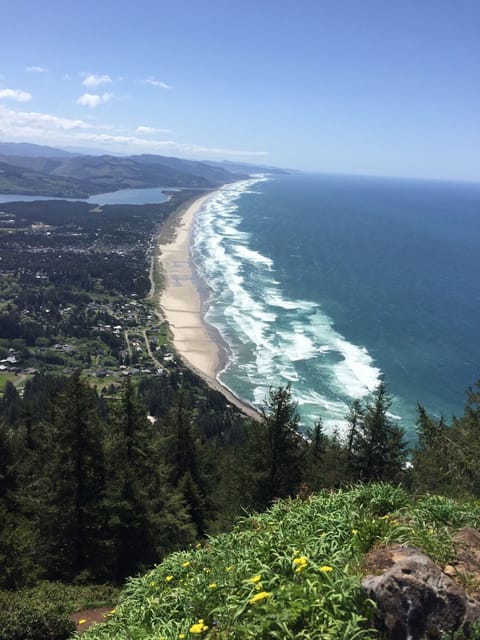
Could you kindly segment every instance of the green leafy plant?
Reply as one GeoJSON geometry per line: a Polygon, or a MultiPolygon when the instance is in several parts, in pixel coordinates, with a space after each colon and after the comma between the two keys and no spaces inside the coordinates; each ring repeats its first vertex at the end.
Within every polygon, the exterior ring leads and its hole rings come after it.
{"type": "MultiPolygon", "coordinates": [[[[243,518],[231,533],[216,536],[185,551],[167,556],[162,563],[143,576],[130,580],[123,591],[118,605],[108,621],[89,629],[83,638],[87,640],[173,639],[271,639],[372,640],[381,637],[373,627],[375,607],[360,586],[362,559],[370,549],[394,543],[407,543],[425,547],[435,558],[446,558],[451,552],[451,539],[455,530],[445,524],[445,515],[436,502],[422,499],[415,501],[398,487],[382,484],[353,487],[333,493],[325,491],[307,499],[277,501],[269,511],[243,518]]],[[[447,505],[450,510],[449,522],[463,522],[467,510],[459,504],[460,514],[454,517],[454,507],[447,505]]],[[[470,502],[468,508],[475,519],[480,515],[480,506],[470,502]]]]}

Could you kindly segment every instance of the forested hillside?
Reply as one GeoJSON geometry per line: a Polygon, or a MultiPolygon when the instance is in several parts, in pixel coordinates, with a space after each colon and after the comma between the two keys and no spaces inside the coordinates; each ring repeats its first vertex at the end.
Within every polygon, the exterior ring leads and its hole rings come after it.
{"type": "Polygon", "coordinates": [[[106,155],[96,156],[67,154],[41,156],[2,155],[0,147],[0,193],[13,193],[85,198],[94,194],[128,188],[162,187],[210,188],[248,176],[247,172],[230,171],[225,167],[211,165],[207,163],[153,155],[122,157],[106,155]]]}

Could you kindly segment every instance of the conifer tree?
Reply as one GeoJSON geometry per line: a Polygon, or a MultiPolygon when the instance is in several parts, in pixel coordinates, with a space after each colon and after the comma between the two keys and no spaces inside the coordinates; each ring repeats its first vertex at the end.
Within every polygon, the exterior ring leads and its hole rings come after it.
{"type": "Polygon", "coordinates": [[[363,481],[399,481],[406,458],[406,445],[404,441],[404,432],[402,428],[394,424],[388,413],[392,401],[387,392],[385,382],[381,380],[371,399],[363,406],[354,403],[350,416],[350,427],[348,435],[350,464],[355,479],[363,481]]]}
{"type": "Polygon", "coordinates": [[[304,469],[303,480],[311,491],[316,491],[324,486],[324,468],[325,456],[327,448],[327,438],[324,432],[321,419],[318,419],[313,429],[308,435],[308,443],[306,443],[305,470],[304,469]]]}
{"type": "Polygon", "coordinates": [[[449,433],[449,428],[442,418],[437,420],[428,415],[427,410],[421,405],[417,406],[418,416],[416,425],[417,435],[417,442],[412,454],[412,467],[411,476],[414,488],[424,491],[429,491],[450,494],[451,476],[451,466],[452,458],[455,454],[449,441],[453,435],[453,431],[449,433]]]}
{"type": "Polygon", "coordinates": [[[167,421],[167,429],[169,436],[169,443],[167,449],[167,460],[171,467],[173,485],[178,488],[199,536],[205,536],[208,507],[206,498],[205,483],[200,460],[198,438],[194,432],[192,414],[187,408],[187,399],[186,392],[181,389],[177,395],[175,405],[169,413],[167,421]]]}
{"type": "Polygon", "coordinates": [[[109,530],[113,545],[113,569],[115,580],[119,581],[136,572],[141,567],[160,560],[163,554],[180,544],[193,540],[193,532],[181,497],[168,480],[169,471],[162,462],[160,436],[158,430],[149,421],[131,380],[126,378],[119,401],[115,406],[107,444],[108,464],[108,505],[110,517],[109,530]]]}
{"type": "Polygon", "coordinates": [[[282,498],[294,495],[302,478],[302,466],[304,462],[305,443],[298,431],[299,419],[289,386],[281,387],[274,389],[270,388],[261,424],[255,425],[256,433],[253,440],[257,450],[256,458],[256,466],[263,471],[257,491],[260,500],[265,505],[275,498],[282,498]]]}
{"type": "Polygon", "coordinates": [[[39,563],[44,566],[49,578],[71,579],[81,574],[95,576],[102,568],[103,507],[102,502],[104,491],[104,464],[102,446],[102,424],[99,414],[97,397],[77,371],[70,377],[66,390],[58,398],[55,419],[43,442],[46,463],[36,487],[31,487],[38,505],[34,516],[38,523],[38,542],[37,547],[39,563]]]}

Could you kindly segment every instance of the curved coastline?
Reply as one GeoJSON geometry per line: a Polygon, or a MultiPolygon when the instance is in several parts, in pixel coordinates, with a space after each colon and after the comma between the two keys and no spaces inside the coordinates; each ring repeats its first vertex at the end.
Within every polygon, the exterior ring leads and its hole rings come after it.
{"type": "Polygon", "coordinates": [[[233,393],[230,389],[219,382],[217,376],[226,366],[228,359],[228,347],[214,328],[207,324],[204,318],[205,308],[208,303],[208,292],[205,284],[199,278],[192,261],[190,250],[193,229],[196,215],[213,192],[198,197],[184,209],[180,210],[160,234],[159,241],[159,259],[165,280],[160,295],[160,309],[163,316],[168,321],[175,349],[187,366],[197,373],[213,388],[219,391],[233,404],[255,420],[262,416],[256,409],[233,393]]]}

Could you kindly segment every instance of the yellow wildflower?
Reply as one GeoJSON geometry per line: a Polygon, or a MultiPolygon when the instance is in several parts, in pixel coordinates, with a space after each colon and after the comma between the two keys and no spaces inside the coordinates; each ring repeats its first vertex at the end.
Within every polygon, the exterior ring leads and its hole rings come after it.
{"type": "Polygon", "coordinates": [[[308,563],[308,559],[304,556],[303,556],[298,557],[293,559],[293,564],[296,565],[295,573],[299,573],[302,571],[307,568],[308,563]]]}
{"type": "Polygon", "coordinates": [[[254,584],[259,582],[261,579],[261,575],[259,574],[250,579],[250,582],[254,583],[254,584]]]}
{"type": "Polygon", "coordinates": [[[213,582],[207,586],[209,587],[207,588],[211,589],[215,589],[217,586],[218,585],[214,582],[213,582]]]}
{"type": "Polygon", "coordinates": [[[173,575],[168,575],[167,577],[166,575],[165,581],[167,582],[171,582],[173,579],[173,575]]]}
{"type": "Polygon", "coordinates": [[[84,624],[88,621],[85,619],[80,619],[78,622],[79,625],[84,624]]]}
{"type": "Polygon", "coordinates": [[[352,533],[353,535],[357,535],[358,534],[358,530],[354,528],[353,530],[352,528],[352,533]]]}
{"type": "Polygon", "coordinates": [[[249,604],[253,604],[257,602],[261,601],[267,598],[271,597],[271,593],[264,591],[263,591],[256,594],[249,600],[249,604]]]}
{"type": "Polygon", "coordinates": [[[208,629],[208,626],[204,624],[204,620],[202,619],[201,619],[197,622],[199,623],[194,624],[190,627],[189,632],[193,634],[198,634],[202,633],[208,629]]]}
{"type": "Polygon", "coordinates": [[[182,640],[185,638],[185,634],[181,633],[178,636],[179,639],[182,640]]]}
{"type": "Polygon", "coordinates": [[[154,587],[156,583],[152,581],[152,582],[149,583],[150,588],[151,587],[154,587]]]}
{"type": "Polygon", "coordinates": [[[379,519],[386,520],[387,520],[391,517],[387,514],[383,516],[379,519]]]}
{"type": "Polygon", "coordinates": [[[323,565],[319,570],[322,572],[327,573],[333,571],[333,567],[327,565],[323,565]]]}
{"type": "Polygon", "coordinates": [[[182,566],[185,568],[190,566],[190,561],[185,561],[182,566]]]}

